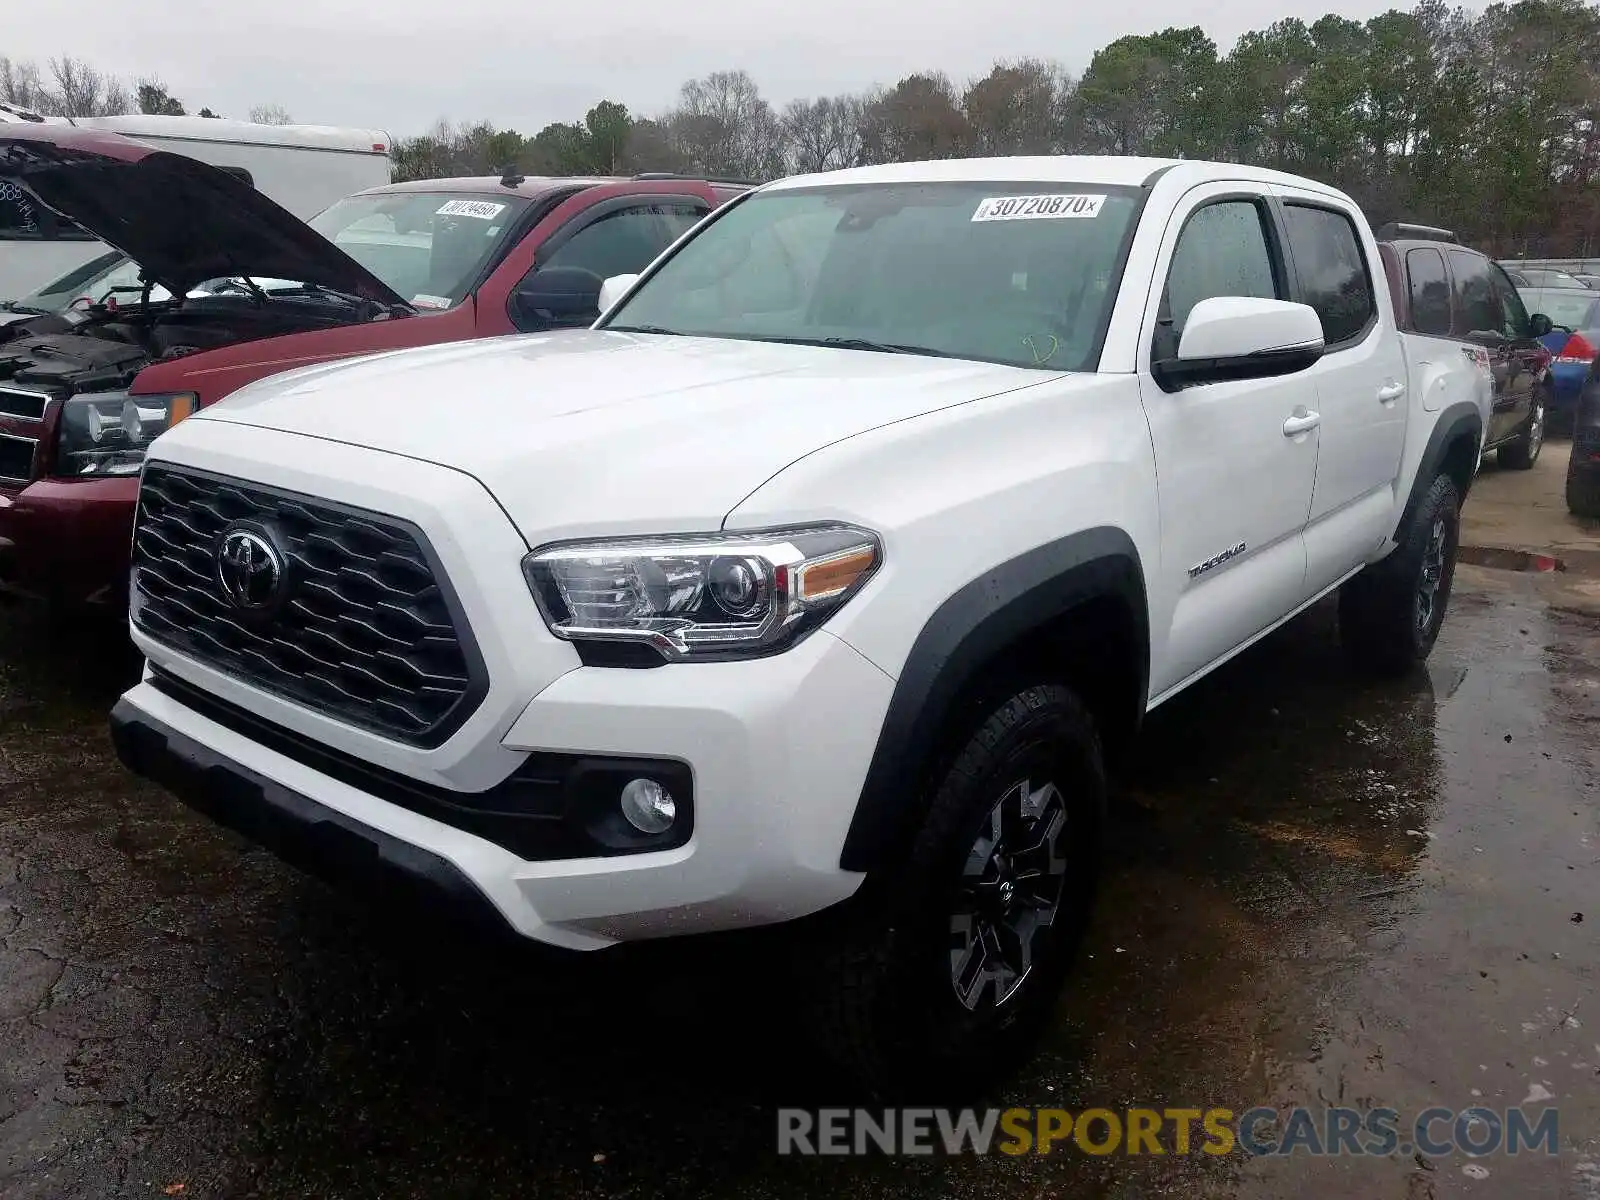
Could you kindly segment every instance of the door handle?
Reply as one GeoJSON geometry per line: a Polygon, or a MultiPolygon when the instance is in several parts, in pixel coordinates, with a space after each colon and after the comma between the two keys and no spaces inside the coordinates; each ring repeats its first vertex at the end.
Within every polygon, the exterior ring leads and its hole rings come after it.
{"type": "Polygon", "coordinates": [[[1398,400],[1405,395],[1407,389],[1405,384],[1401,382],[1391,382],[1379,388],[1377,395],[1378,399],[1381,403],[1388,404],[1398,400]]]}
{"type": "Polygon", "coordinates": [[[1285,437],[1294,437],[1317,427],[1320,423],[1320,414],[1299,407],[1294,414],[1284,422],[1282,429],[1285,437]]]}

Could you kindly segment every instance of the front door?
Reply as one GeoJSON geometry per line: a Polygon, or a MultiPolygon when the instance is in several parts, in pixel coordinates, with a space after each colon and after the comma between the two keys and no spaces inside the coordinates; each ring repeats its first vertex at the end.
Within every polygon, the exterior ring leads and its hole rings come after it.
{"type": "Polygon", "coordinates": [[[1280,231],[1267,198],[1253,185],[1208,184],[1188,193],[1165,232],[1156,272],[1164,290],[1147,328],[1154,330],[1140,357],[1140,390],[1155,447],[1162,556],[1152,590],[1152,630],[1158,642],[1153,658],[1150,691],[1153,703],[1296,607],[1303,597],[1306,563],[1303,538],[1317,469],[1318,433],[1315,422],[1316,386],[1306,375],[1192,386],[1165,392],[1150,373],[1151,360],[1174,353],[1190,310],[1202,299],[1219,296],[1289,297],[1280,231]]]}

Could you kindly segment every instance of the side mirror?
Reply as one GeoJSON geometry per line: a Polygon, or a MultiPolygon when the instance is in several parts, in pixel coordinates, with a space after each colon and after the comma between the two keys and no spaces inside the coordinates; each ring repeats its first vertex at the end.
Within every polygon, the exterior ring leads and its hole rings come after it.
{"type": "Polygon", "coordinates": [[[608,312],[634,284],[640,277],[639,273],[629,273],[610,277],[605,280],[599,292],[598,305],[601,314],[608,312]]]}
{"type": "Polygon", "coordinates": [[[590,325],[598,314],[602,282],[596,274],[578,268],[548,267],[537,271],[515,290],[512,300],[518,327],[526,331],[556,327],[572,328],[590,325]]]}
{"type": "Polygon", "coordinates": [[[1282,376],[1309,368],[1321,358],[1325,345],[1320,318],[1312,307],[1295,302],[1246,297],[1214,297],[1197,302],[1188,316],[1176,357],[1156,361],[1151,368],[1158,383],[1168,392],[1199,384],[1282,376]]]}
{"type": "Polygon", "coordinates": [[[1534,313],[1529,316],[1529,336],[1536,339],[1544,337],[1554,330],[1554,323],[1550,317],[1542,313],[1534,313]]]}

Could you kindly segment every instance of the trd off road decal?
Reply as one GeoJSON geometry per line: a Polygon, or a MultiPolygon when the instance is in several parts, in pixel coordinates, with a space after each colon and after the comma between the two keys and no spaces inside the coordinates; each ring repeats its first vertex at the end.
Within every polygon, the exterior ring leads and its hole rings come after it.
{"type": "Polygon", "coordinates": [[[1215,556],[1193,567],[1189,568],[1188,573],[1189,577],[1193,578],[1210,571],[1243,553],[1246,548],[1246,543],[1242,541],[1215,556]]]}

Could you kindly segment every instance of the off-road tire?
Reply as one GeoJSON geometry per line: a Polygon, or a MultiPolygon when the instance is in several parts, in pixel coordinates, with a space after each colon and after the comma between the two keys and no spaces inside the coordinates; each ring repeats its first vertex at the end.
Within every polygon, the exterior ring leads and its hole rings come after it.
{"type": "Polygon", "coordinates": [[[1497,453],[1498,464],[1504,469],[1521,470],[1531,469],[1537,461],[1545,441],[1550,401],[1553,395],[1547,385],[1541,385],[1536,391],[1533,409],[1523,427],[1514,439],[1499,446],[1497,453]]]}
{"type": "Polygon", "coordinates": [[[1453,584],[1460,527],[1459,501],[1455,483],[1443,473],[1433,480],[1401,533],[1397,547],[1385,558],[1365,569],[1341,588],[1339,600],[1340,639],[1351,661],[1364,672],[1381,677],[1398,677],[1428,657],[1442,626],[1453,584]],[[1427,583],[1424,568],[1435,569],[1439,573],[1424,617],[1421,594],[1427,583]],[[1433,539],[1437,524],[1443,524],[1442,553],[1435,558],[1433,539]]]}
{"type": "Polygon", "coordinates": [[[1600,463],[1589,460],[1590,449],[1583,449],[1580,458],[1580,445],[1574,441],[1569,460],[1565,488],[1566,503],[1571,515],[1589,518],[1600,518],[1600,463]]]}
{"type": "Polygon", "coordinates": [[[988,709],[948,767],[931,782],[931,802],[905,863],[869,882],[848,922],[836,926],[831,944],[819,950],[810,968],[818,972],[809,1009],[813,1039],[852,1083],[854,1091],[887,1101],[963,1098],[1009,1069],[1028,1050],[1050,1011],[1089,918],[1101,855],[1107,784],[1100,741],[1089,712],[1071,691],[1053,683],[1024,687],[988,709]],[[1055,921],[1031,940],[1036,956],[1008,999],[980,1013],[963,1007],[954,984],[952,919],[965,868],[1000,799],[1021,780],[1054,782],[1065,813],[1066,864],[1055,921]]]}

